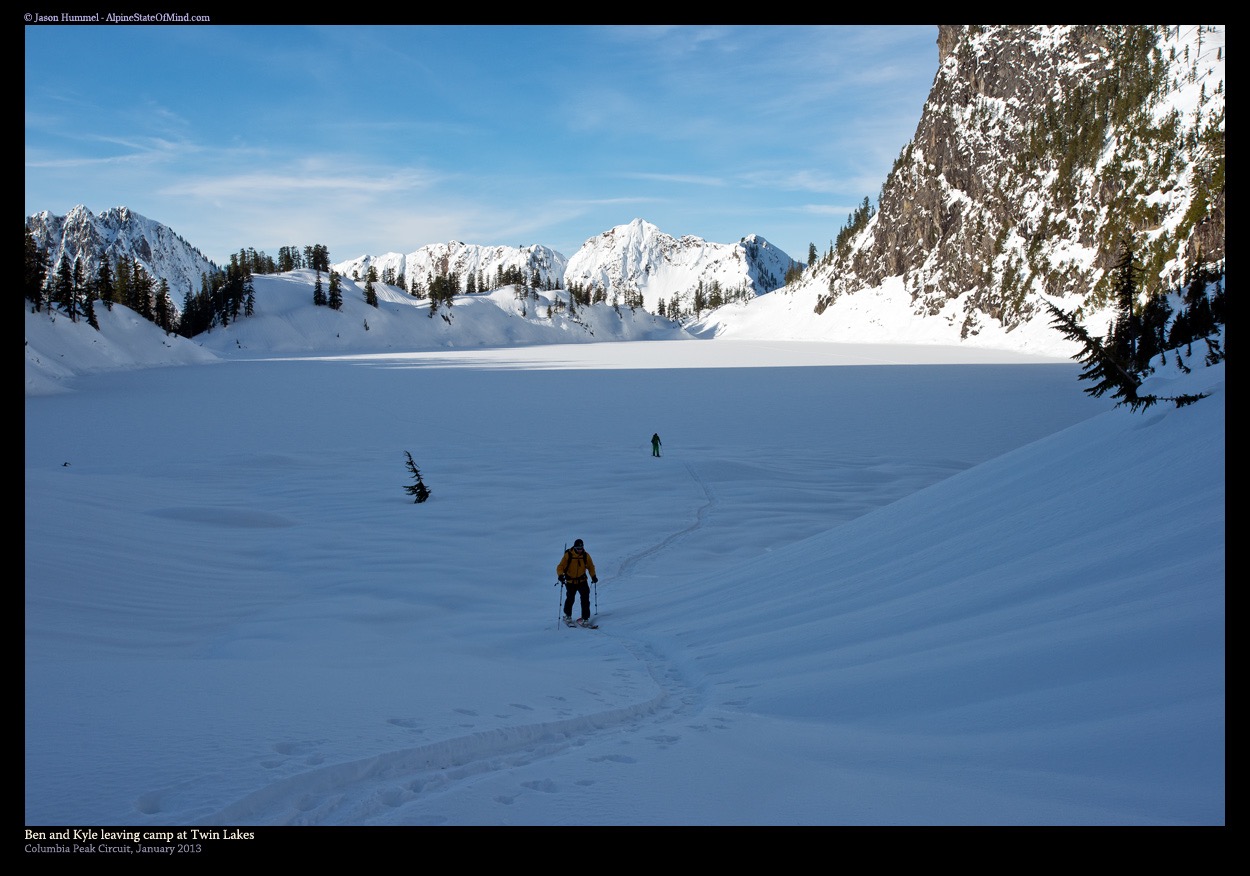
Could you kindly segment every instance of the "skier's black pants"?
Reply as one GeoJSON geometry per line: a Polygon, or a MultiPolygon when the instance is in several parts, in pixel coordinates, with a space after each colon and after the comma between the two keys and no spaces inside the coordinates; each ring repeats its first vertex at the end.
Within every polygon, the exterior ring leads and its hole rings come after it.
{"type": "Polygon", "coordinates": [[[583,620],[590,618],[590,589],[587,577],[583,577],[576,580],[570,580],[566,582],[566,598],[564,604],[564,613],[566,617],[571,616],[575,598],[580,594],[581,616],[583,620]]]}

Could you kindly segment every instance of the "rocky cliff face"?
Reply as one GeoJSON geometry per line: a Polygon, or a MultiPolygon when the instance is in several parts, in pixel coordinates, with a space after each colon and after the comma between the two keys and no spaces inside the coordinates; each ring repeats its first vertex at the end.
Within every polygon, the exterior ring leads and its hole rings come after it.
{"type": "Polygon", "coordinates": [[[1224,259],[1224,55],[1222,26],[940,26],[938,40],[940,66],[914,138],[902,151],[883,187],[877,210],[839,239],[839,245],[796,286],[822,287],[815,309],[821,314],[841,297],[881,285],[886,278],[903,277],[917,316],[959,312],[963,338],[991,319],[1008,330],[1039,315],[1039,295],[1062,299],[1064,307],[1100,308],[1107,303],[1109,270],[1129,246],[1142,269],[1142,295],[1154,294],[1181,283],[1192,268],[1224,259]]]}

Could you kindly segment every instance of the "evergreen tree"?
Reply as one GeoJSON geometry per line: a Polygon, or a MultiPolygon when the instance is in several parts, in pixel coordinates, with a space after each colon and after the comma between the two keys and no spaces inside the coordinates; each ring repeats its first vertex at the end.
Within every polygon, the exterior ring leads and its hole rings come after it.
{"type": "Polygon", "coordinates": [[[314,244],[310,250],[310,262],[309,267],[322,272],[328,273],[330,269],[330,259],[328,249],[325,245],[319,244],[314,244]]]}
{"type": "Polygon", "coordinates": [[[115,300],[116,291],[114,287],[113,278],[107,255],[102,255],[97,275],[96,290],[100,299],[104,304],[107,310],[111,311],[115,300]]]}
{"type": "Polygon", "coordinates": [[[1136,273],[1133,263],[1133,251],[1130,243],[1125,243],[1122,257],[1113,269],[1113,281],[1112,286],[1117,309],[1117,316],[1112,326],[1109,344],[1112,353],[1122,361],[1128,363],[1135,363],[1137,342],[1140,335],[1140,326],[1135,310],[1137,291],[1136,273]]]}
{"type": "Polygon", "coordinates": [[[322,286],[321,275],[319,267],[316,271],[315,284],[313,294],[313,302],[315,306],[325,306],[327,303],[327,298],[322,286]]]}
{"type": "Polygon", "coordinates": [[[143,268],[136,258],[132,258],[132,277],[130,289],[130,293],[132,300],[131,308],[149,321],[153,321],[153,310],[152,279],[143,268]]]}
{"type": "Polygon", "coordinates": [[[1078,379],[1095,381],[1093,386],[1086,388],[1085,392],[1098,398],[1110,391],[1112,398],[1120,398],[1122,403],[1134,404],[1141,381],[1127,366],[1125,361],[1111,346],[1102,344],[1090,335],[1073,314],[1068,314],[1049,302],[1045,302],[1052,315],[1052,324],[1068,338],[1081,344],[1083,348],[1076,358],[1085,365],[1078,379]]]}
{"type": "Polygon", "coordinates": [[[93,296],[88,294],[83,303],[83,312],[86,320],[89,325],[99,332],[100,328],[94,306],[93,296]]]}
{"type": "Polygon", "coordinates": [[[63,256],[58,263],[53,298],[56,304],[68,314],[72,320],[76,320],[76,314],[73,304],[73,274],[72,269],[67,258],[63,256]]]}
{"type": "Polygon", "coordinates": [[[1157,356],[1163,355],[1167,345],[1167,327],[1172,311],[1164,295],[1152,295],[1142,307],[1138,319],[1139,335],[1133,363],[1136,374],[1146,374],[1150,369],[1150,363],[1157,356]]]}
{"type": "Polygon", "coordinates": [[[1185,345],[1198,338],[1219,334],[1218,324],[1224,324],[1222,284],[1218,283],[1214,274],[1205,268],[1194,271],[1182,296],[1183,309],[1178,313],[1169,333],[1169,346],[1176,347],[1185,345]],[[1208,290],[1213,288],[1216,294],[1210,296],[1208,290]]]}
{"type": "Polygon", "coordinates": [[[1220,280],[1216,280],[1212,282],[1213,290],[1208,302],[1212,318],[1215,323],[1219,325],[1226,325],[1226,297],[1224,283],[1220,280]]]}
{"type": "Polygon", "coordinates": [[[245,280],[251,276],[250,267],[245,266],[242,275],[229,288],[229,308],[231,319],[237,322],[241,310],[244,294],[244,286],[245,280]]]}
{"type": "Polygon", "coordinates": [[[337,271],[331,270],[330,273],[328,298],[327,303],[330,308],[337,311],[341,309],[343,303],[340,276],[337,271]]]}
{"type": "Polygon", "coordinates": [[[1138,394],[1142,380],[1133,371],[1129,362],[1119,357],[1109,345],[1104,345],[1090,335],[1073,314],[1067,313],[1049,302],[1045,303],[1052,316],[1052,324],[1068,338],[1081,344],[1083,349],[1075,358],[1085,365],[1078,379],[1096,381],[1094,385],[1085,389],[1086,394],[1098,397],[1110,392],[1112,398],[1120,399],[1117,405],[1126,404],[1134,411],[1148,408],[1159,401],[1171,401],[1180,407],[1196,402],[1208,394],[1166,397],[1138,394]]]}
{"type": "Polygon", "coordinates": [[[168,332],[174,309],[173,304],[169,299],[169,281],[161,277],[160,284],[156,289],[156,298],[153,309],[156,324],[168,332]]]}
{"type": "Polygon", "coordinates": [[[175,329],[176,334],[186,337],[187,317],[193,306],[194,297],[191,289],[189,286],[187,291],[184,295],[182,306],[175,329]]]}
{"type": "Polygon", "coordinates": [[[416,465],[410,452],[405,451],[407,469],[415,480],[415,483],[404,486],[405,491],[410,495],[414,496],[414,503],[423,503],[430,497],[431,492],[424,483],[420,472],[416,465]]]}
{"type": "Polygon", "coordinates": [[[91,294],[86,277],[86,271],[83,258],[80,254],[75,257],[73,269],[73,305],[75,314],[85,312],[81,306],[91,294]]]}
{"type": "Polygon", "coordinates": [[[850,241],[857,233],[865,227],[870,219],[875,215],[875,210],[866,195],[858,209],[848,216],[847,224],[838,232],[836,247],[838,252],[844,254],[849,252],[850,241]]]}
{"type": "Polygon", "coordinates": [[[49,253],[37,244],[29,228],[25,228],[24,272],[23,283],[25,299],[34,305],[34,312],[40,312],[44,299],[44,289],[49,267],[49,253]]]}
{"type": "Polygon", "coordinates": [[[378,300],[375,288],[375,284],[378,279],[375,267],[370,266],[366,276],[366,281],[364,289],[364,295],[366,303],[373,307],[378,307],[378,300]]]}
{"type": "Polygon", "coordinates": [[[155,323],[168,333],[172,332],[174,326],[173,311],[173,305],[169,293],[168,281],[163,277],[159,283],[155,298],[155,323]]]}
{"type": "Polygon", "coordinates": [[[130,299],[131,275],[129,264],[123,257],[119,256],[113,272],[116,287],[115,294],[115,301],[125,306],[130,307],[132,303],[130,299]]]}
{"type": "Polygon", "coordinates": [[[708,295],[707,306],[713,310],[722,306],[725,300],[723,291],[719,280],[713,279],[710,286],[710,290],[708,295]]]}

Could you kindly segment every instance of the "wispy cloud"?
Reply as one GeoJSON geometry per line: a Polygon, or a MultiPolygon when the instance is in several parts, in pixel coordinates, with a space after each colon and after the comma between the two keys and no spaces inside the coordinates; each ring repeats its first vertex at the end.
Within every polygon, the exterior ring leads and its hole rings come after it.
{"type": "Polygon", "coordinates": [[[269,197],[304,191],[312,191],[333,195],[383,193],[391,194],[410,193],[428,188],[435,181],[430,175],[415,171],[397,171],[376,175],[357,173],[335,173],[321,167],[324,161],[304,162],[305,170],[297,173],[283,172],[250,172],[218,176],[206,176],[192,179],[171,181],[162,186],[160,190],[168,195],[240,198],[269,197]]]}
{"type": "Polygon", "coordinates": [[[641,173],[626,173],[621,175],[627,178],[666,183],[675,183],[698,186],[722,187],[726,185],[726,181],[719,177],[639,172],[641,173]]]}

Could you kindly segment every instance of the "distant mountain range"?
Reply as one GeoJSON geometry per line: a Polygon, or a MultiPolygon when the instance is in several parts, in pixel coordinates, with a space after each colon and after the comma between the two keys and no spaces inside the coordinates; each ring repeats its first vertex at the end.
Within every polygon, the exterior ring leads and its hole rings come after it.
{"type": "MultiPolygon", "coordinates": [[[[826,252],[805,266],[755,235],[727,244],[669,235],[639,218],[594,236],[569,258],[544,246],[516,248],[450,242],[423,245],[406,254],[365,255],[333,264],[343,276],[365,278],[370,268],[410,289],[448,272],[484,292],[509,272],[536,288],[595,287],[632,308],[681,318],[688,329],[704,335],[747,337],[756,325],[778,325],[771,312],[786,311],[790,337],[830,341],[976,342],[1027,349],[1029,332],[1048,331],[1047,302],[1105,321],[1114,308],[1113,269],[1129,254],[1138,273],[1139,304],[1176,289],[1199,268],[1222,273],[1225,257],[1225,127],[1224,28],[1210,25],[964,25],[938,27],[939,66],[915,135],[902,149],[874,205],[866,197],[826,252]]],[[[153,276],[167,280],[173,305],[218,267],[170,229],[121,207],[96,215],[80,206],[61,218],[43,212],[25,219],[35,241],[57,259],[84,257],[90,276],[99,257],[136,259],[153,276]]]]}
{"type": "MultiPolygon", "coordinates": [[[[378,280],[411,289],[428,285],[432,278],[455,273],[463,290],[488,291],[503,283],[496,280],[517,274],[528,284],[545,289],[565,288],[569,282],[604,290],[607,300],[641,293],[643,309],[653,313],[678,306],[688,312],[699,289],[720,289],[741,299],[761,295],[782,286],[787,270],[803,267],[759,236],[751,235],[733,244],[712,243],[693,236],[675,238],[639,218],[591,238],[571,259],[545,246],[510,247],[469,244],[457,241],[424,245],[406,254],[365,255],[332,264],[343,277],[364,280],[372,268],[378,280]]],[[[115,264],[119,258],[136,260],[153,278],[167,280],[175,307],[187,291],[199,292],[203,275],[222,270],[171,229],[122,206],[94,214],[84,206],[77,206],[64,218],[43,211],[25,220],[36,243],[51,254],[51,276],[63,259],[82,259],[87,276],[95,276],[101,256],[115,264]]]]}

